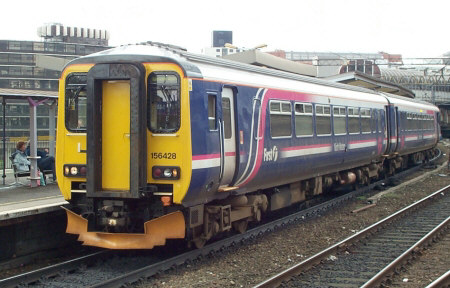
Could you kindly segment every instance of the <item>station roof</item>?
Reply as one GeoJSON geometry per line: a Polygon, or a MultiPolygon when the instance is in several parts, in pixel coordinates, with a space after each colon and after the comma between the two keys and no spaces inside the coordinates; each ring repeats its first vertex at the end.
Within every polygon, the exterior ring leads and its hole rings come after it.
{"type": "Polygon", "coordinates": [[[330,77],[323,78],[332,81],[342,83],[355,86],[363,87],[369,89],[392,94],[405,97],[411,98],[415,98],[415,95],[413,91],[402,86],[389,82],[382,80],[379,78],[373,77],[361,72],[356,71],[347,73],[335,75],[330,77]]]}
{"type": "Polygon", "coordinates": [[[300,63],[284,59],[255,49],[253,50],[247,50],[239,53],[231,54],[222,57],[222,58],[252,65],[261,66],[274,69],[293,73],[308,76],[316,77],[317,73],[317,68],[309,64],[300,63]]]}
{"type": "Polygon", "coordinates": [[[49,98],[50,99],[57,99],[58,97],[58,91],[50,91],[34,90],[14,89],[4,88],[0,88],[0,97],[2,98],[13,99],[20,99],[25,100],[29,97],[36,100],[41,99],[49,98]]]}

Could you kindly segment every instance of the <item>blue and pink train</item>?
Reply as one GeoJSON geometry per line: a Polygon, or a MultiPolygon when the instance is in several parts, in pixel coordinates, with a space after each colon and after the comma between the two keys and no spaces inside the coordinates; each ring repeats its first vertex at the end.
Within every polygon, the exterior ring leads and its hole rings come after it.
{"type": "Polygon", "coordinates": [[[363,184],[431,157],[439,138],[439,109],[431,104],[388,94],[245,64],[193,54],[170,46],[147,44],[120,47],[77,59],[67,65],[61,76],[58,134],[57,158],[59,184],[64,196],[73,203],[68,213],[68,233],[79,234],[84,244],[117,249],[148,249],[165,243],[166,239],[181,238],[199,247],[216,234],[231,229],[243,232],[250,221],[260,221],[263,213],[286,207],[342,185],[363,184]],[[125,155],[124,159],[109,161],[118,153],[125,155]]]}

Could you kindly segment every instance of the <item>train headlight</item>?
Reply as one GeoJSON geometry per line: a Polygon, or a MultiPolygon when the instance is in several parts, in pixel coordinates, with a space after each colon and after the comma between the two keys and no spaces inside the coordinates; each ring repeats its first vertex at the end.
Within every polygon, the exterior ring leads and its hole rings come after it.
{"type": "Polygon", "coordinates": [[[171,169],[168,168],[164,170],[164,177],[166,178],[170,178],[172,177],[172,173],[171,169]]]}
{"type": "Polygon", "coordinates": [[[70,170],[71,175],[75,175],[78,174],[78,168],[76,167],[71,167],[70,170]]]}
{"type": "Polygon", "coordinates": [[[179,179],[180,177],[180,168],[178,167],[157,166],[156,166],[152,166],[152,173],[153,179],[179,179]]]}
{"type": "Polygon", "coordinates": [[[63,168],[64,174],[64,176],[69,177],[86,177],[87,171],[87,169],[86,165],[78,164],[65,164],[63,168]]]}

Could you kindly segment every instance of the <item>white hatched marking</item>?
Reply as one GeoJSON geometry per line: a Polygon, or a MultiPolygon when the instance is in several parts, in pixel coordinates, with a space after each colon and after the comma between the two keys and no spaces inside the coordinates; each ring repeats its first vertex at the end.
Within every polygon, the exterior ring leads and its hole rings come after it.
{"type": "Polygon", "coordinates": [[[220,158],[213,158],[211,159],[193,160],[192,163],[192,169],[203,169],[208,168],[219,167],[220,165],[220,158]]]}
{"type": "Polygon", "coordinates": [[[349,149],[356,149],[363,148],[372,147],[377,145],[377,142],[375,141],[368,141],[366,142],[350,143],[348,146],[349,149]]]}
{"type": "Polygon", "coordinates": [[[332,151],[331,146],[326,146],[324,147],[317,147],[300,149],[283,151],[281,153],[281,157],[284,158],[296,157],[301,156],[318,154],[327,153],[332,151]]]}

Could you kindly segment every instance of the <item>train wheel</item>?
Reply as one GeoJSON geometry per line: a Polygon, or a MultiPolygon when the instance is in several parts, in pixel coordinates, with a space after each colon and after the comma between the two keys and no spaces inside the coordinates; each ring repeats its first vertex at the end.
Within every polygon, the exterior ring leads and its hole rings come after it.
{"type": "Polygon", "coordinates": [[[199,249],[203,248],[207,240],[202,238],[197,238],[192,241],[194,245],[197,249],[199,249]]]}
{"type": "Polygon", "coordinates": [[[242,234],[246,232],[248,226],[248,222],[245,218],[244,220],[237,221],[233,223],[233,227],[238,233],[242,234]]]}

